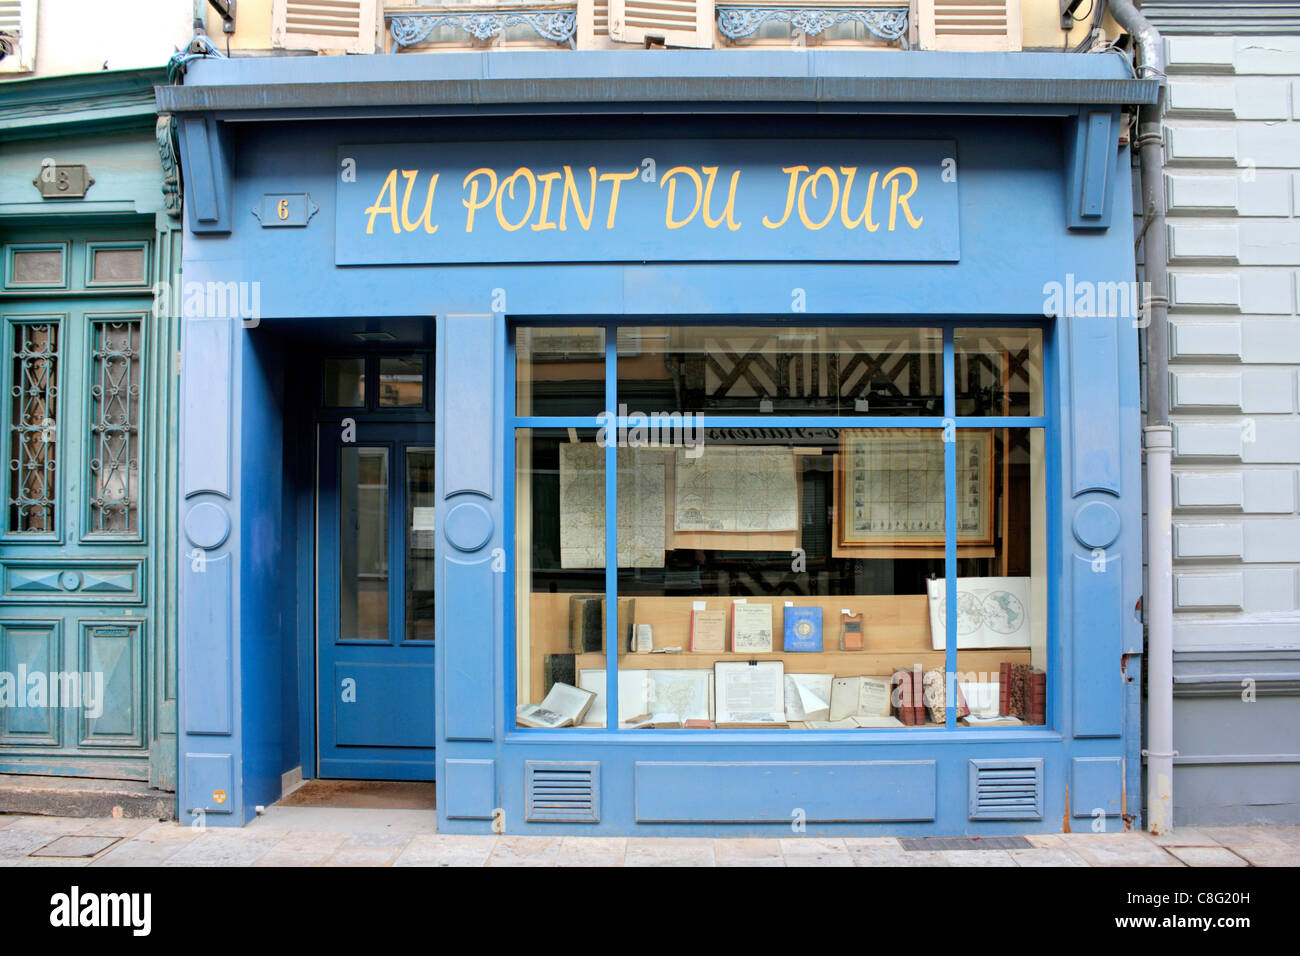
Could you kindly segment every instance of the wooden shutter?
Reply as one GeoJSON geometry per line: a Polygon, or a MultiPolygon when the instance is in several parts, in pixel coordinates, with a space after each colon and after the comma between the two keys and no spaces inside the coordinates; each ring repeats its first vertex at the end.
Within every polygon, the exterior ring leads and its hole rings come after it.
{"type": "Polygon", "coordinates": [[[921,48],[935,50],[1008,52],[1022,50],[1021,0],[918,0],[917,12],[921,48]]]}
{"type": "Polygon", "coordinates": [[[609,12],[609,0],[577,0],[577,26],[576,45],[578,49],[610,49],[617,46],[610,37],[608,28],[609,12]]]}
{"type": "Polygon", "coordinates": [[[608,0],[608,31],[610,38],[622,42],[642,44],[648,39],[661,40],[666,46],[700,48],[712,48],[714,33],[714,0],[608,0]]]}
{"type": "Polygon", "coordinates": [[[14,73],[31,72],[35,69],[37,30],[37,14],[38,0],[0,0],[0,31],[8,36],[8,45],[13,50],[0,61],[0,73],[14,73]]]}
{"type": "Polygon", "coordinates": [[[376,45],[377,21],[377,0],[273,0],[272,45],[277,48],[304,50],[332,50],[353,53],[374,53],[376,45]]]}

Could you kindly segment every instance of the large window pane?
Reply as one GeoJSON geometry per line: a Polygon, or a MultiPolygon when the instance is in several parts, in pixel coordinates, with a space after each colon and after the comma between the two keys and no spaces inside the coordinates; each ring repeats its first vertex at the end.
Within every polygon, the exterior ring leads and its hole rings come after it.
{"type": "MultiPolygon", "coordinates": [[[[605,644],[605,449],[597,444],[594,429],[518,429],[515,434],[517,703],[520,709],[543,704],[557,684],[579,687],[578,659],[602,661],[605,644]]],[[[576,715],[578,726],[605,726],[603,713],[590,693],[583,694],[586,709],[576,715]]]]}
{"type": "Polygon", "coordinates": [[[957,328],[954,333],[954,353],[956,380],[956,411],[959,416],[1041,416],[1044,412],[1042,330],[1035,328],[957,328]]]}
{"type": "Polygon", "coordinates": [[[516,378],[516,414],[523,416],[572,416],[595,417],[605,410],[605,329],[586,327],[539,327],[521,327],[515,330],[516,378]]]}
{"type": "MultiPolygon", "coordinates": [[[[1046,723],[1047,623],[1048,585],[1044,430],[1039,428],[999,428],[974,431],[991,434],[994,461],[992,546],[985,553],[957,561],[957,667],[954,681],[969,717],[959,711],[960,723],[970,726],[1036,725],[1046,723]]],[[[946,619],[945,588],[941,585],[934,592],[936,614],[941,625],[946,619]]],[[[1105,553],[1096,556],[1093,567],[1097,573],[1107,573],[1105,553]]]]}
{"type": "Polygon", "coordinates": [[[662,411],[701,413],[718,416],[938,416],[943,414],[942,335],[940,329],[890,328],[706,327],[634,327],[621,330],[618,367],[618,401],[630,411],[651,414],[662,411]]]}

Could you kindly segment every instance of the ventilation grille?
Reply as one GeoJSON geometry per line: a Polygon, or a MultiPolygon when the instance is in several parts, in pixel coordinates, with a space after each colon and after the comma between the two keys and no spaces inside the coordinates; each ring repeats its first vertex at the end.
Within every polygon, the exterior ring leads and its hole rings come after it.
{"type": "Polygon", "coordinates": [[[1042,801],[1042,759],[1018,759],[1014,760],[971,760],[969,774],[969,818],[973,820],[1039,820],[1043,818],[1042,801]]]}
{"type": "Polygon", "coordinates": [[[287,0],[285,7],[285,29],[287,33],[320,36],[329,36],[355,40],[359,38],[361,27],[361,0],[287,0]]]}
{"type": "Polygon", "coordinates": [[[934,29],[937,37],[1004,36],[1008,31],[1008,13],[1006,0],[995,0],[991,2],[971,2],[967,0],[934,0],[934,29]]]}
{"type": "Polygon", "coordinates": [[[528,761],[525,765],[526,773],[526,798],[525,819],[531,822],[570,822],[599,823],[599,764],[595,762],[565,762],[545,763],[528,761]]]}

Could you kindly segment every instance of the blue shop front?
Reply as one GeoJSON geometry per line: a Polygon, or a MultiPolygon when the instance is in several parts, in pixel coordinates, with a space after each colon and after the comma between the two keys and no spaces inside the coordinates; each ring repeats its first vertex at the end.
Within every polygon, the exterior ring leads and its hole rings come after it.
{"type": "Polygon", "coordinates": [[[1140,823],[1141,548],[1138,333],[1128,115],[1157,92],[1118,56],[903,52],[583,52],[201,60],[157,101],[178,123],[184,183],[180,456],[179,812],[182,820],[242,826],[296,777],[435,781],[441,832],[610,835],[981,834],[1120,828],[1140,823]]]}

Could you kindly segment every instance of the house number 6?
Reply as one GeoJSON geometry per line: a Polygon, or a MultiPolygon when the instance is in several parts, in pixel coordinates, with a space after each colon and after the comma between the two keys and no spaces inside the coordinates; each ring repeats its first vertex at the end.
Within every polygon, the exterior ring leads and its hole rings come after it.
{"type": "Polygon", "coordinates": [[[282,221],[287,220],[289,215],[289,205],[287,199],[281,199],[278,204],[277,209],[278,218],[282,221]]]}

